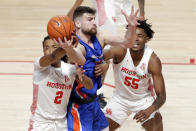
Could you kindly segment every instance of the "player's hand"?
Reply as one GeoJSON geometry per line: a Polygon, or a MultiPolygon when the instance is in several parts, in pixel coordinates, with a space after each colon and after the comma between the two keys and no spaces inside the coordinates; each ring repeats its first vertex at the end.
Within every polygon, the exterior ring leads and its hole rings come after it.
{"type": "Polygon", "coordinates": [[[139,11],[139,9],[136,10],[136,12],[134,12],[134,6],[131,7],[131,11],[130,15],[127,15],[122,9],[121,11],[123,15],[124,15],[127,22],[129,26],[136,26],[140,24],[137,22],[137,21],[141,19],[141,17],[138,18],[137,15],[139,11]]]}
{"type": "Polygon", "coordinates": [[[57,39],[53,39],[55,43],[57,43],[59,47],[65,49],[63,50],[68,50],[73,48],[75,46],[71,43],[73,43],[73,35],[70,40],[66,40],[68,39],[65,37],[64,38],[64,43],[58,36],[58,41],[55,40],[57,39]]]}
{"type": "Polygon", "coordinates": [[[71,34],[73,38],[72,45],[74,45],[75,49],[77,47],[78,43],[78,39],[76,35],[76,32],[74,31],[73,30],[71,34]]]}
{"type": "Polygon", "coordinates": [[[148,118],[150,118],[148,117],[152,114],[153,110],[152,112],[151,108],[147,108],[147,109],[139,111],[140,112],[136,113],[134,117],[132,118],[136,120],[136,122],[143,122],[148,118]]]}
{"type": "Polygon", "coordinates": [[[76,66],[76,70],[77,76],[80,81],[83,81],[83,78],[85,70],[83,70],[83,67],[79,67],[77,63],[74,65],[76,66]]]}
{"type": "Polygon", "coordinates": [[[95,77],[97,77],[101,75],[108,70],[109,64],[105,63],[100,63],[102,64],[97,64],[95,67],[94,71],[95,77]]]}

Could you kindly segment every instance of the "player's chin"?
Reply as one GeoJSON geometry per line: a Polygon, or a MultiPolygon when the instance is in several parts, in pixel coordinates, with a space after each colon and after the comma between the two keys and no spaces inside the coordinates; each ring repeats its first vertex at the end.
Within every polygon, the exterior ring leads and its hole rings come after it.
{"type": "Polygon", "coordinates": [[[139,51],[141,49],[137,47],[132,47],[131,50],[134,51],[139,51]]]}
{"type": "Polygon", "coordinates": [[[96,35],[97,33],[97,29],[96,28],[92,28],[94,29],[90,29],[92,30],[90,31],[92,35],[96,35]]]}

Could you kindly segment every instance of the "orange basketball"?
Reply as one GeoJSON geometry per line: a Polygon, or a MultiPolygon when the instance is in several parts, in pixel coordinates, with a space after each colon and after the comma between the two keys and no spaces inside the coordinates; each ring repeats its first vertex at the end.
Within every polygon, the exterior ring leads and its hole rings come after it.
{"type": "Polygon", "coordinates": [[[68,41],[69,40],[71,39],[71,35],[74,30],[74,24],[72,20],[67,16],[55,16],[53,17],[49,20],[49,21],[47,25],[47,30],[49,37],[53,39],[54,37],[58,42],[58,37],[63,41],[64,41],[64,37],[66,37],[68,41]]]}

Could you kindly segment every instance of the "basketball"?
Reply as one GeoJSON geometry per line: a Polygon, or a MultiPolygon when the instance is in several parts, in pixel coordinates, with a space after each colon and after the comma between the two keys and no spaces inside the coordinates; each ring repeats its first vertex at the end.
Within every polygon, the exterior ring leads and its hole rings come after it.
{"type": "Polygon", "coordinates": [[[49,20],[49,21],[47,25],[47,30],[48,34],[51,39],[56,39],[58,42],[58,37],[63,41],[64,41],[64,37],[66,37],[68,41],[69,40],[71,39],[71,36],[74,30],[74,24],[72,20],[67,16],[55,16],[53,17],[49,20]]]}

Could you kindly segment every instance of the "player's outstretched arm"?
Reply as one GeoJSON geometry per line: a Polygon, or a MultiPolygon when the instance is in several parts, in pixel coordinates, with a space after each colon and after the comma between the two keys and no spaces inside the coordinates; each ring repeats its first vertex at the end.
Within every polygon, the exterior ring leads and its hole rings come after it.
{"type": "Polygon", "coordinates": [[[78,67],[78,64],[74,64],[76,65],[76,72],[77,74],[76,79],[79,80],[80,83],[87,89],[92,89],[93,87],[93,83],[92,79],[85,75],[84,72],[85,72],[82,67],[80,67],[82,68],[78,67]]]}
{"type": "Polygon", "coordinates": [[[66,54],[65,50],[64,50],[61,48],[57,48],[54,52],[48,55],[45,55],[40,58],[39,63],[41,67],[45,67],[50,65],[55,62],[59,60],[66,54]]]}
{"type": "Polygon", "coordinates": [[[73,13],[76,8],[82,4],[83,0],[76,0],[74,4],[67,14],[67,16],[69,16],[72,20],[73,18],[73,13]]]}
{"type": "Polygon", "coordinates": [[[64,42],[59,38],[58,37],[58,42],[54,39],[55,42],[58,43],[59,47],[60,47],[66,51],[66,54],[72,62],[77,63],[80,65],[84,65],[86,60],[81,51],[82,50],[80,50],[76,48],[74,48],[74,47],[76,43],[73,44],[73,38],[74,40],[73,35],[70,40],[67,40],[65,36],[64,38],[64,42]]]}
{"type": "Polygon", "coordinates": [[[144,10],[145,6],[145,0],[138,0],[138,3],[140,12],[140,16],[142,20],[145,20],[145,8],[144,10]]]}
{"type": "Polygon", "coordinates": [[[121,57],[122,55],[123,57],[124,52],[125,54],[126,49],[121,47],[113,46],[112,46],[108,49],[104,49],[103,52],[103,58],[106,62],[107,61],[110,59],[117,59],[121,57]]]}
{"type": "Polygon", "coordinates": [[[137,121],[138,122],[142,122],[146,120],[153,112],[157,110],[164,104],[166,100],[166,96],[164,80],[162,73],[162,67],[160,59],[156,56],[157,55],[153,53],[150,59],[149,64],[148,70],[152,75],[154,86],[155,92],[157,97],[156,98],[152,105],[148,108],[137,113],[134,117],[137,121]]]}
{"type": "Polygon", "coordinates": [[[138,16],[137,15],[139,11],[138,9],[134,14],[134,9],[133,5],[131,11],[130,15],[127,15],[123,10],[122,13],[125,17],[126,20],[128,24],[128,28],[124,37],[123,39],[123,37],[115,36],[107,35],[103,36],[104,45],[108,44],[114,46],[120,46],[128,48],[131,48],[132,47],[135,40],[136,31],[136,27],[138,24],[138,22],[136,22],[140,19],[136,17],[138,16]]]}

